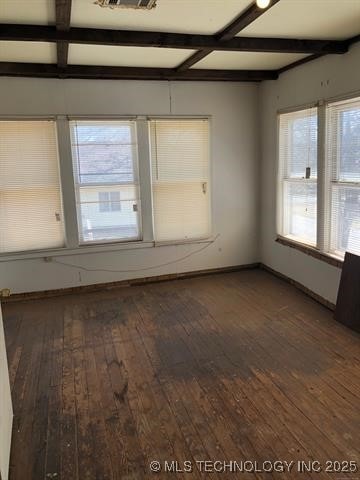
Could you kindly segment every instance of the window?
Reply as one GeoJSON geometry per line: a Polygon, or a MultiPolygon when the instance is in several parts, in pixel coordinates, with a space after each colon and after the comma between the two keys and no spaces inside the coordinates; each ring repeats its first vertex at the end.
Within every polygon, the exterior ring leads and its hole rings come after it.
{"type": "Polygon", "coordinates": [[[113,191],[111,192],[99,192],[99,212],[121,211],[120,192],[118,191],[113,191]]]}
{"type": "Polygon", "coordinates": [[[80,118],[69,121],[62,115],[56,120],[0,120],[0,253],[29,252],[62,248],[75,249],[80,245],[111,243],[136,240],[166,242],[204,239],[210,236],[210,171],[209,148],[209,120],[205,118],[172,118],[100,119],[80,118]],[[71,156],[66,155],[71,147],[71,156]]]}
{"type": "Polygon", "coordinates": [[[139,204],[140,206],[139,193],[137,159],[136,121],[96,121],[78,120],[70,122],[71,129],[72,149],[77,205],[80,243],[96,242],[98,243],[125,240],[140,239],[139,204]]]}
{"type": "Polygon", "coordinates": [[[194,239],[208,237],[210,230],[209,174],[209,123],[207,119],[158,119],[150,121],[150,131],[154,228],[155,241],[164,241],[194,239]]]}
{"type": "Polygon", "coordinates": [[[30,251],[40,249],[64,247],[64,234],[58,163],[58,155],[55,122],[50,120],[32,121],[17,121],[0,121],[0,252],[30,251]]]}
{"type": "Polygon", "coordinates": [[[327,207],[328,211],[326,228],[329,233],[329,251],[335,254],[342,255],[346,250],[356,254],[360,254],[360,98],[329,104],[327,110],[327,137],[328,141],[327,162],[328,173],[327,178],[327,207]]]}
{"type": "Polygon", "coordinates": [[[280,187],[279,218],[279,233],[284,236],[311,245],[316,245],[317,227],[317,108],[311,108],[303,110],[280,115],[279,136],[279,175],[280,187]]]}

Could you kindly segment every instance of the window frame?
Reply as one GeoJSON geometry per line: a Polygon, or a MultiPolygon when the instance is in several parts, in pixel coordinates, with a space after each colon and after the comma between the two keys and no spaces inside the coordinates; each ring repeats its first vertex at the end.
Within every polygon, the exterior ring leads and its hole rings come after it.
{"type": "Polygon", "coordinates": [[[277,131],[276,154],[277,161],[276,172],[276,187],[277,191],[276,200],[276,231],[277,237],[302,246],[317,249],[319,230],[318,226],[319,220],[319,134],[319,107],[318,103],[310,103],[291,108],[278,110],[277,115],[277,131]],[[317,112],[317,174],[316,178],[304,178],[290,177],[288,174],[288,166],[281,165],[280,151],[281,121],[281,115],[294,114],[316,108],[317,112]],[[285,185],[292,185],[301,184],[308,185],[313,184],[317,185],[316,233],[316,238],[314,243],[306,242],[292,235],[283,233],[290,228],[284,226],[286,222],[285,215],[284,197],[285,191],[285,185]]]}
{"type": "Polygon", "coordinates": [[[141,188],[139,172],[139,162],[137,124],[136,118],[122,117],[70,117],[68,122],[68,126],[70,133],[70,138],[72,155],[72,159],[76,205],[78,232],[78,246],[81,247],[85,245],[100,245],[118,243],[127,243],[131,242],[142,241],[142,222],[141,197],[140,192],[141,188]],[[78,170],[79,164],[74,162],[73,157],[73,146],[71,138],[71,122],[77,122],[85,121],[94,122],[98,121],[103,122],[134,122],[134,131],[131,131],[135,141],[132,145],[133,157],[133,167],[134,177],[133,181],[111,182],[92,182],[82,183],[80,180],[80,175],[78,170]],[[81,188],[99,188],[128,186],[133,186],[136,188],[139,201],[137,205],[137,227],[138,235],[135,237],[112,239],[107,239],[85,240],[81,238],[82,224],[80,201],[80,194],[81,188]]]}
{"type": "MultiPolygon", "coordinates": [[[[333,222],[333,205],[334,191],[343,187],[357,190],[360,195],[360,180],[340,179],[341,149],[342,144],[341,139],[342,128],[340,114],[337,118],[336,131],[337,135],[335,151],[331,150],[329,142],[326,142],[325,172],[327,193],[325,208],[328,216],[324,220],[328,226],[326,247],[329,254],[338,258],[344,259],[345,252],[339,250],[333,249],[333,235],[336,236],[339,232],[339,217],[333,222]],[[335,169],[336,167],[336,174],[334,175],[335,169]]],[[[352,111],[352,102],[359,103],[359,112],[360,110],[360,92],[358,95],[343,97],[326,101],[326,107],[325,124],[326,132],[330,131],[330,126],[332,122],[331,116],[329,112],[332,105],[336,106],[336,104],[343,103],[345,108],[346,102],[349,106],[341,111],[352,111]]]]}
{"type": "MultiPolygon", "coordinates": [[[[153,231],[153,215],[151,177],[150,142],[148,127],[150,119],[207,119],[209,123],[209,184],[212,185],[212,115],[136,115],[132,116],[116,115],[56,115],[8,115],[0,116],[0,120],[51,120],[55,122],[57,141],[61,197],[63,210],[64,246],[59,248],[39,249],[6,253],[0,253],[0,263],[14,260],[42,258],[46,261],[51,261],[51,257],[107,252],[111,252],[152,248],[167,245],[205,244],[214,239],[211,222],[209,236],[204,238],[163,242],[155,242],[153,231]],[[138,157],[137,165],[138,171],[138,182],[140,203],[139,214],[139,220],[142,226],[140,239],[130,240],[80,243],[78,229],[78,220],[76,204],[75,182],[73,166],[70,124],[70,120],[135,120],[136,124],[138,157]]],[[[210,188],[209,195],[210,223],[212,219],[213,199],[210,188]]]]}

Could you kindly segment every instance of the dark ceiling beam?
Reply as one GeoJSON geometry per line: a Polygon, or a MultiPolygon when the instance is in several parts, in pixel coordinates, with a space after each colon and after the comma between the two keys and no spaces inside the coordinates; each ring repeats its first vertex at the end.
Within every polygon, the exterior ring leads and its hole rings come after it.
{"type": "MultiPolygon", "coordinates": [[[[72,0],[56,0],[55,4],[56,10],[56,30],[59,32],[67,32],[70,28],[71,12],[71,8],[72,0]]],[[[67,65],[68,57],[69,42],[65,40],[57,41],[57,63],[59,67],[64,67],[67,65]]]]}
{"type": "Polygon", "coordinates": [[[174,69],[158,68],[114,67],[71,65],[61,69],[57,65],[51,64],[22,63],[0,62],[0,76],[10,76],[54,78],[77,78],[100,79],[125,79],[148,80],[180,80],[203,81],[248,81],[253,82],[258,81],[275,79],[278,77],[277,72],[270,70],[216,70],[194,69],[183,72],[179,72],[174,69]]]}
{"type": "Polygon", "coordinates": [[[349,47],[353,44],[359,42],[360,40],[360,34],[359,34],[344,41],[345,44],[349,47]]]}
{"type": "Polygon", "coordinates": [[[300,53],[334,53],[338,54],[345,53],[348,47],[346,42],[342,41],[298,39],[238,37],[225,41],[220,41],[211,35],[200,35],[154,32],[109,30],[86,28],[71,28],[67,30],[62,30],[49,26],[23,25],[14,25],[0,24],[0,40],[51,42],[82,44],[127,46],[190,49],[203,49],[202,57],[198,51],[198,61],[213,50],[232,51],[265,52],[300,53]]]}
{"type": "Polygon", "coordinates": [[[223,41],[228,40],[234,37],[261,16],[265,13],[276,4],[281,0],[272,0],[270,4],[267,8],[263,9],[258,7],[255,3],[251,4],[248,8],[232,21],[230,24],[215,35],[218,39],[223,41]]]}
{"type": "Polygon", "coordinates": [[[318,54],[310,55],[307,57],[303,58],[285,66],[278,70],[279,75],[280,74],[292,69],[296,67],[312,61],[321,57],[325,55],[320,53],[318,54]]]}
{"type": "MultiPolygon", "coordinates": [[[[218,40],[223,41],[229,40],[233,38],[254,21],[280,1],[281,0],[272,0],[270,4],[266,9],[262,9],[257,6],[256,2],[252,3],[248,8],[233,20],[230,24],[213,36],[218,40]]],[[[183,71],[189,68],[205,57],[210,54],[213,50],[203,50],[202,53],[196,52],[176,68],[180,71],[183,71]]]]}
{"type": "MultiPolygon", "coordinates": [[[[315,53],[304,58],[287,65],[278,70],[278,73],[281,74],[296,67],[310,62],[326,55],[328,54],[324,52],[318,52],[320,53],[315,53]]],[[[341,42],[346,50],[342,53],[346,53],[353,44],[359,42],[360,40],[360,35],[356,35],[356,36],[350,38],[346,40],[342,40],[341,42]]]]}
{"type": "Polygon", "coordinates": [[[214,50],[210,49],[202,49],[197,51],[180,64],[176,69],[179,72],[184,72],[189,70],[191,66],[198,62],[205,57],[214,50]]]}

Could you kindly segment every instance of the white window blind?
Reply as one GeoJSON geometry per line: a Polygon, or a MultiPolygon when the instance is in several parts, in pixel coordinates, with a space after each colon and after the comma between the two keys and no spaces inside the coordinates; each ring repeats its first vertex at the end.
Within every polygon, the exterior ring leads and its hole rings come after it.
{"type": "Polygon", "coordinates": [[[59,177],[57,141],[54,121],[41,120],[33,121],[0,121],[0,252],[26,251],[60,247],[64,246],[64,236],[61,195],[59,177]]]}
{"type": "Polygon", "coordinates": [[[154,233],[156,241],[164,241],[194,239],[207,237],[210,232],[210,208],[209,201],[210,197],[209,184],[209,123],[207,119],[157,119],[150,122],[153,201],[154,233]]]}
{"type": "Polygon", "coordinates": [[[279,177],[280,187],[279,218],[279,234],[307,244],[316,245],[317,225],[317,108],[309,108],[303,110],[280,115],[279,130],[279,177]]]}
{"type": "Polygon", "coordinates": [[[99,243],[140,239],[139,211],[140,207],[138,177],[137,145],[136,134],[136,121],[110,120],[99,121],[77,120],[70,122],[74,173],[76,192],[80,243],[94,242],[99,243]]]}
{"type": "Polygon", "coordinates": [[[328,105],[327,110],[327,184],[327,194],[329,215],[327,215],[325,229],[328,233],[330,238],[329,247],[330,252],[342,256],[346,250],[360,255],[360,98],[334,103],[328,105]]]}

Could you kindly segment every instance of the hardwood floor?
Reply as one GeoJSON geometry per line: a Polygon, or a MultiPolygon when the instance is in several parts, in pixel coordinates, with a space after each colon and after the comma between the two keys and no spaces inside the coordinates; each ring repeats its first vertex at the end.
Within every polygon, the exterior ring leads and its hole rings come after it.
{"type": "Polygon", "coordinates": [[[350,472],[352,463],[333,464],[343,472],[326,472],[326,461],[356,462],[360,469],[360,336],[333,321],[332,313],[286,283],[263,271],[254,270],[212,276],[39,300],[5,304],[3,308],[15,416],[14,422],[10,480],[75,479],[209,478],[282,479],[360,478],[360,472],[350,472]],[[177,470],[193,467],[192,473],[165,472],[166,462],[178,461],[177,470]],[[289,472],[263,471],[286,465],[265,462],[295,461],[289,472]],[[313,465],[313,472],[300,473],[297,461],[321,462],[313,465]],[[161,473],[151,473],[149,465],[152,460],[160,461],[161,473]]]}

